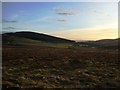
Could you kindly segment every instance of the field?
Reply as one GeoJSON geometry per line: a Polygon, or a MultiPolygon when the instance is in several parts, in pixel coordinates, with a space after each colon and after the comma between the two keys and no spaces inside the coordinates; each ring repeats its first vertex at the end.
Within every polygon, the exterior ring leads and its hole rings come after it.
{"type": "Polygon", "coordinates": [[[46,47],[18,46],[6,46],[8,47],[3,47],[3,58],[2,63],[3,75],[2,80],[3,78],[3,88],[9,88],[13,87],[20,88],[101,88],[120,88],[120,70],[119,66],[120,62],[120,58],[118,56],[118,52],[114,50],[101,50],[93,48],[86,48],[81,47],[77,48],[52,48],[46,47]]]}

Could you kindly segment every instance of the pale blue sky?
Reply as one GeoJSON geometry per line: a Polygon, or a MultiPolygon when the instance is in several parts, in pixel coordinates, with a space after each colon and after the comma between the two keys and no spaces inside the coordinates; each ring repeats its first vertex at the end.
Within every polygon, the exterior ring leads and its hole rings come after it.
{"type": "Polygon", "coordinates": [[[95,2],[71,2],[32,2],[15,2],[17,3],[9,2],[4,3],[2,4],[3,24],[3,31],[11,31],[9,32],[16,31],[32,31],[45,33],[65,38],[76,40],[82,39],[83,40],[92,40],[108,38],[117,38],[118,12],[118,10],[117,3],[103,2],[99,3],[95,2]]]}

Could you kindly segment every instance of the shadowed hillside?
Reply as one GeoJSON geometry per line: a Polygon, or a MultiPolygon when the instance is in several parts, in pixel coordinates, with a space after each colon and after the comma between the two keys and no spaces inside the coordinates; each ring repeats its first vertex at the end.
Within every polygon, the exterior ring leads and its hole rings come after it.
{"type": "Polygon", "coordinates": [[[25,38],[35,40],[47,42],[58,43],[72,43],[75,41],[65,39],[52,36],[44,34],[32,32],[27,32],[23,31],[25,32],[19,32],[11,33],[7,33],[3,34],[3,42],[7,40],[8,40],[9,37],[12,36],[25,38]]]}

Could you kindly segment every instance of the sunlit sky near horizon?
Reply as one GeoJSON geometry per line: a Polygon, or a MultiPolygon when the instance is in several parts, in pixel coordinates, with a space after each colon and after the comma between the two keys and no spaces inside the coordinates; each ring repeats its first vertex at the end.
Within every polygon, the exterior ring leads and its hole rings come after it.
{"type": "Polygon", "coordinates": [[[118,4],[114,2],[6,2],[2,3],[2,14],[3,32],[10,31],[8,32],[25,31],[31,31],[36,32],[43,33],[69,39],[74,40],[90,40],[109,39],[113,39],[118,37],[118,4]]]}

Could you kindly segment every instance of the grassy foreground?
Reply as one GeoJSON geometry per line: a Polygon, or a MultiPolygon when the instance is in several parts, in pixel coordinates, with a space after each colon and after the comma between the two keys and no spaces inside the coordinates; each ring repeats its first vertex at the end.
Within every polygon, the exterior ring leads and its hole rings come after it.
{"type": "Polygon", "coordinates": [[[18,47],[14,46],[16,47],[3,47],[3,63],[2,61],[3,67],[3,78],[3,88],[9,88],[13,87],[24,88],[100,88],[98,87],[105,88],[119,88],[120,82],[120,70],[119,66],[120,62],[119,63],[120,58],[118,58],[118,53],[115,51],[107,51],[94,49],[90,48],[91,49],[81,48],[83,47],[75,49],[69,48],[71,49],[65,48],[53,48],[41,47],[43,48],[37,47],[30,47],[32,46],[26,47],[18,47]]]}

